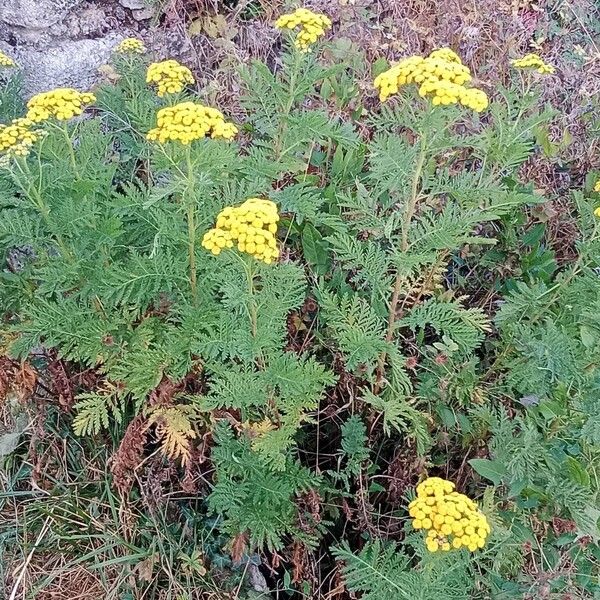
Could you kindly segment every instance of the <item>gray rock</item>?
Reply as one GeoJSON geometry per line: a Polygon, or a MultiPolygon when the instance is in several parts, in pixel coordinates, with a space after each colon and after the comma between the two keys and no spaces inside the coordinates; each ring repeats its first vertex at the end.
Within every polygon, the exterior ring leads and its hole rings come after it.
{"type": "Polygon", "coordinates": [[[140,21],[149,19],[154,16],[154,9],[150,7],[136,10],[132,10],[132,15],[135,20],[140,21]]]}
{"type": "Polygon", "coordinates": [[[149,3],[144,0],[118,0],[121,5],[126,8],[133,9],[144,9],[149,7],[149,3]]]}
{"type": "Polygon", "coordinates": [[[0,20],[9,25],[16,27],[31,29],[45,29],[57,23],[63,19],[70,10],[82,2],[82,0],[0,0],[0,20]]]}
{"type": "Polygon", "coordinates": [[[16,58],[23,69],[24,77],[24,91],[27,96],[58,87],[74,87],[81,90],[89,89],[98,79],[98,67],[107,62],[112,50],[122,36],[116,33],[112,33],[104,37],[72,41],[68,40],[57,43],[41,50],[23,47],[19,51],[16,58]]]}

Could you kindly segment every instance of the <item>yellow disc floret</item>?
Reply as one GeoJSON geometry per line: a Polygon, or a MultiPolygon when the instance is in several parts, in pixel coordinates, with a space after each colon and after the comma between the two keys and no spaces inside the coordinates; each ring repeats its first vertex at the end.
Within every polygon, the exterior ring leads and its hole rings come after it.
{"type": "Polygon", "coordinates": [[[146,48],[143,42],[136,38],[125,38],[114,48],[115,52],[122,54],[146,54],[146,48]]]}
{"type": "Polygon", "coordinates": [[[209,136],[213,138],[222,138],[230,141],[237,133],[237,128],[231,123],[225,121],[222,113],[216,109],[191,102],[183,102],[171,107],[163,108],[157,112],[157,126],[148,132],[147,139],[151,141],[156,141],[162,144],[168,141],[176,141],[184,145],[188,145],[193,141],[209,136]]]}
{"type": "Polygon", "coordinates": [[[172,59],[160,62],[151,63],[147,69],[146,82],[157,86],[157,94],[160,98],[167,94],[177,93],[182,91],[187,84],[193,84],[195,81],[191,72],[187,67],[172,59]]]}
{"type": "Polygon", "coordinates": [[[227,207],[218,214],[215,226],[204,235],[202,242],[202,246],[216,255],[220,254],[223,249],[236,247],[241,252],[248,253],[258,260],[271,264],[279,255],[276,241],[277,225],[279,218],[276,204],[270,200],[258,198],[250,198],[240,205],[227,207]]]}
{"type": "Polygon", "coordinates": [[[425,542],[426,547],[430,552],[443,551],[464,548],[473,551],[483,548],[490,531],[490,526],[485,516],[478,508],[476,503],[466,496],[455,491],[455,483],[436,477],[430,477],[417,486],[417,497],[409,505],[409,513],[413,520],[412,524],[415,529],[423,529],[427,531],[425,542]]]}
{"type": "Polygon", "coordinates": [[[4,53],[5,52],[0,51],[0,67],[15,67],[16,65],[15,61],[10,57],[4,53]]]}
{"type": "Polygon", "coordinates": [[[298,29],[295,40],[295,46],[303,52],[308,52],[311,45],[324,35],[327,30],[331,28],[331,21],[327,15],[316,13],[304,8],[299,8],[292,13],[282,15],[276,21],[275,26],[280,29],[298,29]]]}
{"type": "Polygon", "coordinates": [[[38,94],[32,97],[27,104],[28,111],[26,117],[32,121],[37,122],[43,121],[52,118],[62,121],[68,120],[76,116],[81,115],[85,107],[95,101],[96,97],[91,93],[80,92],[71,88],[58,88],[54,90],[38,94]]]}
{"type": "Polygon", "coordinates": [[[449,48],[441,48],[433,51],[428,57],[412,56],[404,59],[376,77],[373,85],[378,89],[380,100],[385,101],[391,96],[398,93],[400,87],[410,84],[417,84],[419,88],[419,96],[424,97],[430,97],[434,105],[447,105],[459,103],[481,113],[488,105],[488,97],[482,90],[465,86],[472,78],[470,71],[461,61],[459,56],[449,48]]]}
{"type": "Polygon", "coordinates": [[[555,74],[555,67],[547,63],[536,53],[530,53],[520,58],[512,60],[511,65],[517,68],[524,69],[534,69],[541,74],[555,74]]]}
{"type": "Polygon", "coordinates": [[[595,184],[593,190],[596,192],[600,193],[600,178],[595,184]]]}
{"type": "Polygon", "coordinates": [[[0,124],[0,154],[9,158],[28,155],[31,147],[40,137],[40,131],[30,129],[35,124],[29,119],[23,118],[19,118],[14,120],[9,124],[0,124]]]}

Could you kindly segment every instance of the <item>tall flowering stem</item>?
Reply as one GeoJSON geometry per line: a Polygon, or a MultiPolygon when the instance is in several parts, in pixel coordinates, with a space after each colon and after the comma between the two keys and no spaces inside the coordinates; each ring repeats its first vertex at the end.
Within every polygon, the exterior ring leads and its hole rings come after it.
{"type": "Polygon", "coordinates": [[[95,95],[88,92],[81,92],[72,88],[57,88],[50,91],[37,94],[30,99],[27,104],[27,118],[36,123],[46,122],[59,129],[66,142],[72,169],[78,181],[82,178],[77,165],[72,140],[67,128],[66,122],[71,119],[82,114],[86,107],[97,100],[95,95]],[[54,121],[58,121],[59,125],[54,125],[54,121]]]}
{"type": "MultiPolygon", "coordinates": [[[[402,252],[407,252],[409,244],[408,237],[411,222],[415,214],[420,194],[420,180],[427,157],[427,144],[426,135],[422,133],[420,141],[420,151],[417,160],[411,186],[411,194],[404,212],[401,224],[401,248],[402,252]]],[[[395,325],[397,319],[398,305],[403,279],[403,273],[397,272],[395,277],[389,309],[386,333],[386,342],[390,342],[393,340],[395,325]]],[[[373,392],[377,393],[380,391],[383,378],[387,354],[384,349],[379,356],[376,381],[373,392]]]]}
{"type": "Polygon", "coordinates": [[[65,140],[70,161],[72,169],[74,173],[77,180],[80,181],[81,179],[81,174],[77,165],[74,148],[73,145],[73,141],[70,135],[68,130],[67,123],[63,121],[58,127],[62,134],[65,140]]]}
{"type": "Polygon", "coordinates": [[[187,187],[183,197],[186,213],[188,236],[188,247],[190,278],[190,285],[193,303],[197,304],[197,283],[196,260],[195,248],[196,244],[196,221],[195,217],[196,205],[196,199],[193,193],[195,180],[194,176],[193,165],[191,158],[191,148],[188,144],[185,151],[186,157],[187,187]]]}
{"type": "Polygon", "coordinates": [[[274,157],[276,161],[283,157],[283,150],[282,146],[283,138],[287,128],[287,121],[296,98],[296,87],[298,78],[300,74],[300,67],[304,58],[302,53],[296,52],[294,55],[294,61],[292,65],[289,81],[289,87],[287,96],[288,100],[281,116],[276,134],[274,157]]]}
{"type": "MultiPolygon", "coordinates": [[[[216,256],[227,250],[240,262],[246,276],[249,300],[247,306],[252,338],[256,338],[258,329],[258,308],[255,298],[255,262],[260,261],[267,265],[272,264],[279,256],[276,237],[279,219],[277,204],[266,198],[249,198],[240,205],[225,207],[217,216],[215,226],[204,234],[202,246],[216,256]]],[[[262,356],[257,359],[258,366],[262,368],[265,364],[262,356]]]]}
{"type": "Polygon", "coordinates": [[[193,301],[197,303],[197,281],[195,247],[196,243],[196,198],[194,194],[195,179],[191,154],[191,143],[209,136],[213,139],[232,140],[238,131],[233,123],[226,122],[222,113],[216,109],[191,102],[185,102],[161,109],[157,112],[156,126],[147,133],[147,139],[153,142],[157,142],[162,151],[187,182],[181,199],[185,209],[188,232],[188,248],[190,271],[190,284],[193,301]],[[163,147],[167,142],[174,142],[185,147],[185,172],[175,164],[163,147]]]}

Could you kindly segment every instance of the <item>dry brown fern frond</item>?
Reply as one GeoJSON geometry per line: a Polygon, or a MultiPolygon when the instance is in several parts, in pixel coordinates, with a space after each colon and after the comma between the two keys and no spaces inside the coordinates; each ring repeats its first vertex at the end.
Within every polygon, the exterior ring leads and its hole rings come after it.
{"type": "Polygon", "coordinates": [[[143,415],[138,415],[129,424],[117,451],[112,457],[111,462],[111,469],[115,486],[122,497],[127,495],[133,483],[135,470],[141,462],[147,435],[147,421],[143,415]]]}

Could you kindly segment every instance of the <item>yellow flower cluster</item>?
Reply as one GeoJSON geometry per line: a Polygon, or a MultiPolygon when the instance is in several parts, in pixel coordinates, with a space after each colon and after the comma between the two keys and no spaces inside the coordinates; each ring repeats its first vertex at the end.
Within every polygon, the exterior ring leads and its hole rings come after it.
{"type": "Polygon", "coordinates": [[[316,13],[304,8],[298,8],[292,13],[283,15],[278,18],[275,24],[278,29],[290,29],[300,28],[295,39],[295,46],[305,53],[310,50],[310,46],[325,34],[326,30],[331,29],[331,21],[327,15],[316,13]]]}
{"type": "Polygon", "coordinates": [[[61,121],[70,119],[78,115],[82,114],[84,107],[97,100],[93,93],[83,93],[71,88],[58,88],[54,90],[38,94],[32,97],[27,104],[28,111],[26,117],[32,121],[37,122],[43,121],[53,117],[61,121]]]}
{"type": "Polygon", "coordinates": [[[408,57],[376,77],[373,84],[379,91],[379,98],[383,102],[398,92],[401,86],[414,83],[419,85],[419,94],[423,97],[431,96],[433,105],[446,105],[459,103],[478,112],[483,111],[489,104],[488,97],[482,90],[465,86],[472,78],[469,68],[462,64],[459,56],[449,48],[443,48],[432,51],[427,57],[415,56],[408,57]]]}
{"type": "Polygon", "coordinates": [[[15,67],[16,65],[15,61],[10,57],[1,51],[0,52],[0,67],[15,67]]]}
{"type": "Polygon", "coordinates": [[[151,63],[148,68],[146,78],[146,83],[156,84],[158,89],[157,94],[161,98],[166,94],[177,93],[183,90],[186,84],[193,84],[195,80],[190,70],[186,67],[175,60],[172,59],[160,62],[151,63]]]}
{"type": "Polygon", "coordinates": [[[462,64],[462,62],[458,54],[449,48],[441,48],[434,50],[429,54],[428,58],[433,59],[440,59],[447,62],[453,63],[462,64]]]}
{"type": "Polygon", "coordinates": [[[38,140],[41,132],[30,129],[34,122],[25,118],[14,119],[9,125],[0,124],[0,152],[9,158],[19,156],[23,157],[28,155],[30,151],[30,147],[38,140]]]}
{"type": "Polygon", "coordinates": [[[147,139],[151,141],[157,141],[162,144],[170,140],[179,142],[184,145],[188,145],[193,141],[209,136],[213,138],[222,138],[230,141],[238,132],[237,128],[231,123],[225,121],[222,113],[216,109],[191,102],[184,102],[176,105],[159,110],[157,114],[157,126],[148,132],[147,139]]]}
{"type": "Polygon", "coordinates": [[[413,519],[413,528],[427,530],[426,545],[427,549],[432,552],[439,550],[446,551],[463,547],[472,552],[483,547],[490,532],[490,527],[485,516],[479,510],[475,502],[466,496],[454,491],[455,486],[452,482],[436,477],[430,477],[417,486],[417,498],[409,504],[409,514],[413,519]]]}
{"type": "Polygon", "coordinates": [[[142,41],[136,38],[124,38],[115,48],[115,52],[122,54],[142,54],[146,53],[146,47],[142,41]]]}
{"type": "Polygon", "coordinates": [[[277,207],[275,203],[268,199],[250,198],[237,207],[227,207],[217,215],[216,226],[205,234],[202,241],[202,246],[217,256],[225,248],[232,248],[236,242],[238,251],[248,253],[255,258],[268,264],[272,263],[279,255],[276,241],[277,225],[279,218],[277,207]]]}
{"type": "Polygon", "coordinates": [[[600,178],[595,184],[593,190],[596,192],[600,193],[600,178]]]}
{"type": "Polygon", "coordinates": [[[555,68],[551,65],[544,62],[538,54],[534,53],[529,53],[521,58],[512,60],[511,65],[517,68],[523,68],[521,69],[532,68],[541,74],[555,74],[555,68]]]}

